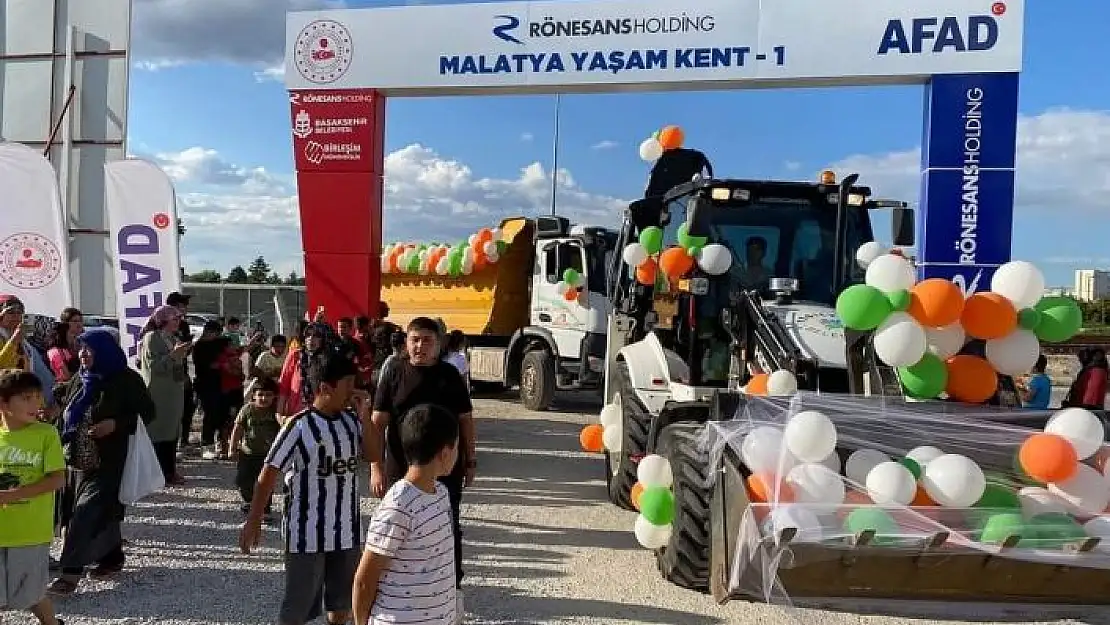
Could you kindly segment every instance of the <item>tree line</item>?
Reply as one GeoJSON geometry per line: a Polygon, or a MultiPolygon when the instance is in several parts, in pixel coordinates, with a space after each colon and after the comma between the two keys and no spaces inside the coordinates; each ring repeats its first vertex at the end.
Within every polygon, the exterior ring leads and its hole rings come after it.
{"type": "Polygon", "coordinates": [[[284,277],[280,276],[263,257],[260,256],[254,259],[245,269],[242,265],[233,266],[225,276],[217,271],[209,269],[191,274],[187,273],[183,276],[185,282],[213,284],[255,284],[301,286],[305,284],[304,278],[294,271],[284,277]]]}

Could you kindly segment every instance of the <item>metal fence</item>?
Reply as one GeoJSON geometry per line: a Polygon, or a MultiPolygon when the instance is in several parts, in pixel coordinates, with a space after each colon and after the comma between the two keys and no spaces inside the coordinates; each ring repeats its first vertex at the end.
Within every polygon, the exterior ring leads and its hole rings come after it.
{"type": "Polygon", "coordinates": [[[294,323],[304,315],[307,305],[306,288],[301,286],[238,284],[183,283],[184,292],[191,295],[190,313],[217,315],[224,318],[237,317],[243,322],[244,327],[249,328],[260,321],[269,333],[292,332],[294,323]]]}

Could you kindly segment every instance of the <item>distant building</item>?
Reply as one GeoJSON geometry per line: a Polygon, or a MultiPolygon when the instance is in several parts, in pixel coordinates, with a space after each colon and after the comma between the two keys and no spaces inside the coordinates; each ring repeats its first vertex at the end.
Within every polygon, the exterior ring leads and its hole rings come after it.
{"type": "Polygon", "coordinates": [[[1074,296],[1077,300],[1087,302],[1110,298],[1110,271],[1091,269],[1075,270],[1075,279],[1074,296]]]}
{"type": "Polygon", "coordinates": [[[1046,287],[1044,295],[1048,297],[1074,297],[1075,291],[1072,287],[1057,286],[1055,287],[1046,287]]]}

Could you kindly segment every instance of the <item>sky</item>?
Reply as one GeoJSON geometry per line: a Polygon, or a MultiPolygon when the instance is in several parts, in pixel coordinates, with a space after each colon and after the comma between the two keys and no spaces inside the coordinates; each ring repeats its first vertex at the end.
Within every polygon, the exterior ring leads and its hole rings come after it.
{"type": "MultiPolygon", "coordinates": [[[[404,4],[364,0],[134,0],[128,151],[157,161],[175,179],[180,213],[188,228],[182,251],[186,271],[227,270],[262,253],[281,274],[302,269],[288,99],[281,77],[286,10],[404,4]]],[[[677,124],[686,132],[686,144],[708,154],[719,177],[814,180],[822,169],[856,173],[882,197],[917,202],[923,92],[921,86],[644,94],[568,95],[561,98],[557,198],[559,212],[583,223],[616,224],[629,200],[641,196],[649,166],[638,158],[638,144],[662,125],[677,124]]],[[[1065,10],[1050,1],[1026,1],[1026,44],[1021,86],[1013,257],[1037,263],[1051,285],[1070,285],[1076,268],[1110,268],[1110,81],[1105,80],[1105,63],[1110,57],[1110,1],[1071,0],[1065,10]]],[[[454,239],[513,215],[543,214],[549,211],[555,100],[548,95],[391,99],[387,106],[384,241],[454,239]]],[[[877,236],[889,228],[879,221],[877,236]]]]}

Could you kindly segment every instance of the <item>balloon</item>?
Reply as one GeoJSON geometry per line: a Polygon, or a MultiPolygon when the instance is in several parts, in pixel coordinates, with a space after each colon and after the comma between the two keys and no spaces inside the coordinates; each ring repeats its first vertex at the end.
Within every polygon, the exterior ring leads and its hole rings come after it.
{"type": "Polygon", "coordinates": [[[857,450],[850,454],[845,464],[845,474],[848,479],[857,485],[861,485],[865,484],[868,475],[873,468],[882,463],[891,461],[891,458],[886,454],[880,451],[873,449],[864,448],[857,450]]]}
{"type": "Polygon", "coordinates": [[[637,470],[637,478],[646,488],[650,488],[654,486],[665,488],[670,488],[673,482],[673,475],[671,465],[667,459],[658,455],[653,454],[644,457],[639,463],[637,470]]]}
{"type": "Polygon", "coordinates": [[[937,397],[946,389],[948,372],[944,363],[938,357],[931,353],[925,353],[918,362],[907,367],[898,367],[898,373],[899,379],[906,393],[915,399],[932,399],[937,397]]]}
{"type": "Polygon", "coordinates": [[[981,468],[966,456],[955,454],[946,454],[932,460],[925,466],[922,478],[922,484],[930,498],[942,506],[954,508],[970,508],[982,497],[986,487],[986,479],[981,468]]]}
{"type": "Polygon", "coordinates": [[[671,489],[657,486],[646,486],[640,498],[640,511],[644,518],[654,525],[660,526],[672,523],[675,515],[675,501],[671,489]]]}
{"type": "Polygon", "coordinates": [[[923,468],[915,460],[908,458],[903,458],[898,462],[913,474],[915,480],[919,480],[923,472],[923,468]]]}
{"type": "Polygon", "coordinates": [[[491,240],[489,240],[483,243],[482,248],[483,253],[488,257],[497,257],[497,246],[495,242],[491,240]]]}
{"type": "Polygon", "coordinates": [[[611,403],[604,406],[601,411],[599,419],[600,424],[605,427],[609,427],[614,425],[618,425],[622,423],[622,415],[619,405],[615,403],[611,403]]]}
{"type": "Polygon", "coordinates": [[[603,430],[603,444],[606,450],[615,452],[621,450],[623,441],[623,426],[619,424],[617,425],[605,426],[603,430]]]}
{"type": "Polygon", "coordinates": [[[991,398],[997,390],[998,382],[997,373],[987,361],[979,357],[967,355],[957,355],[947,360],[948,377],[945,391],[950,397],[960,402],[976,404],[984,402],[991,398]]]}
{"type": "Polygon", "coordinates": [[[639,147],[639,155],[641,159],[647,162],[654,162],[662,156],[663,148],[655,138],[648,138],[641,143],[639,147]]]}
{"type": "Polygon", "coordinates": [[[714,243],[703,246],[697,258],[697,264],[706,274],[713,275],[722,275],[728,271],[732,264],[732,255],[728,248],[723,245],[714,243]]]}
{"type": "Polygon", "coordinates": [[[1033,528],[1035,538],[1032,546],[1042,548],[1058,548],[1068,543],[1083,540],[1087,537],[1081,526],[1073,519],[1065,513],[1051,513],[1036,516],[1030,519],[1030,524],[1033,528]]]}
{"type": "Polygon", "coordinates": [[[1048,342],[1059,342],[1066,341],[1077,333],[1082,325],[1082,313],[1077,302],[1069,297],[1045,297],[1034,307],[1040,314],[1041,318],[1035,330],[1038,337],[1042,340],[1048,342]]]}
{"type": "Polygon", "coordinates": [[[819,463],[838,475],[842,472],[842,465],[839,453],[834,449],[823,459],[819,463]]]}
{"type": "Polygon", "coordinates": [[[640,499],[645,489],[642,483],[636,482],[633,486],[630,492],[630,500],[637,512],[640,508],[640,499]]]}
{"type": "Polygon", "coordinates": [[[791,502],[795,499],[793,492],[788,485],[779,480],[775,480],[767,474],[759,473],[753,473],[747,478],[746,483],[750,500],[754,503],[782,503],[791,502]]]}
{"type": "Polygon", "coordinates": [[[1021,514],[1015,513],[1002,513],[990,515],[987,519],[980,536],[980,543],[999,544],[1004,542],[1011,536],[1031,537],[1031,528],[1027,527],[1025,520],[1021,514]]]}
{"type": "Polygon", "coordinates": [[[1039,340],[1034,333],[1028,330],[1017,328],[1004,337],[986,341],[985,354],[987,360],[998,372],[1006,375],[1015,376],[1026,373],[1035,365],[1041,353],[1039,340]]]}
{"type": "Polygon", "coordinates": [[[651,226],[642,230],[638,238],[639,242],[650,255],[658,254],[662,249],[663,239],[664,234],[661,228],[655,226],[651,226]]]}
{"type": "Polygon", "coordinates": [[[1110,484],[1100,472],[1093,468],[1084,464],[1078,464],[1074,475],[1066,480],[1048,484],[1048,491],[1061,499],[1070,509],[1073,513],[1085,516],[1097,515],[1105,510],[1110,504],[1110,484]]]}
{"type": "Polygon", "coordinates": [[[1100,538],[1103,543],[1110,542],[1110,516],[1098,516],[1086,522],[1083,526],[1084,531],[1088,536],[1100,538]]]}
{"type": "Polygon", "coordinates": [[[910,291],[900,290],[902,291],[895,291],[886,295],[891,304],[892,310],[899,312],[907,312],[912,304],[912,297],[910,291]]]}
{"type": "Polygon", "coordinates": [[[958,323],[941,328],[926,328],[926,338],[929,351],[937,356],[940,360],[945,360],[959,353],[966,343],[966,335],[962,326],[958,323]]]}
{"type": "Polygon", "coordinates": [[[1020,509],[1021,505],[1018,495],[1010,488],[1000,484],[992,483],[989,479],[983,495],[975,505],[977,508],[1000,509],[1020,509]]]}
{"type": "Polygon", "coordinates": [[[750,472],[774,476],[782,476],[796,464],[796,460],[787,453],[783,444],[783,432],[775,427],[767,426],[758,426],[745,435],[740,448],[740,455],[743,462],[750,472]]]}
{"type": "Polygon", "coordinates": [[[1079,463],[1075,448],[1069,440],[1056,434],[1048,433],[1036,433],[1026,439],[1019,451],[1019,460],[1022,470],[1028,475],[1039,482],[1046,483],[1065,481],[1075,475],[1079,463]]]}
{"type": "Polygon", "coordinates": [[[639,515],[636,520],[634,526],[634,534],[639,544],[646,549],[653,550],[659,549],[667,545],[670,540],[672,529],[671,525],[659,526],[651,524],[643,515],[639,515]]]}
{"type": "Polygon", "coordinates": [[[576,269],[572,268],[568,268],[564,270],[562,277],[563,281],[572,287],[577,285],[581,275],[576,269]]]}
{"type": "Polygon", "coordinates": [[[1024,261],[1011,261],[997,268],[992,278],[991,285],[991,291],[1008,299],[1016,309],[1029,308],[1034,306],[1043,296],[1045,288],[1045,280],[1041,271],[1031,263],[1024,261]]]}
{"type": "Polygon", "coordinates": [[[828,504],[841,504],[844,500],[846,493],[844,484],[840,475],[833,472],[823,465],[814,463],[808,463],[795,466],[787,473],[785,481],[791,488],[795,495],[796,499],[799,503],[828,504]]]}
{"type": "Polygon", "coordinates": [[[887,253],[887,248],[880,243],[875,241],[871,241],[863,244],[857,250],[855,256],[857,262],[862,269],[866,270],[869,265],[877,258],[887,253]]]}
{"type": "Polygon", "coordinates": [[[1028,519],[1044,514],[1065,513],[1067,509],[1066,504],[1055,495],[1043,487],[1024,487],[1018,491],[1018,497],[1023,516],[1028,519]]]}
{"type": "Polygon", "coordinates": [[[380,261],[381,273],[390,273],[390,259],[388,255],[386,255],[381,257],[380,261]]]}
{"type": "Polygon", "coordinates": [[[769,375],[760,373],[752,376],[745,388],[745,392],[749,395],[766,396],[769,392],[769,375]]]}
{"type": "Polygon", "coordinates": [[[835,450],[837,439],[837,433],[835,427],[829,417],[819,411],[807,410],[794,415],[788,421],[783,432],[783,437],[787,450],[796,458],[804,462],[819,463],[835,450]]]}
{"type": "MultiPolygon", "coordinates": [[[[846,531],[854,535],[869,531],[874,532],[877,537],[888,537],[896,536],[901,533],[899,526],[887,511],[877,507],[858,507],[850,512],[845,520],[844,526],[846,531]]],[[[887,541],[876,541],[880,544],[887,541]]]]}
{"type": "Polygon", "coordinates": [[[931,446],[920,446],[911,450],[906,454],[905,458],[913,461],[923,468],[927,466],[931,461],[944,455],[944,452],[938,448],[931,446]]]}
{"type": "Polygon", "coordinates": [[[936,328],[948,326],[959,322],[963,311],[965,300],[962,292],[959,286],[949,280],[937,278],[931,278],[923,281],[915,285],[911,291],[912,300],[908,311],[918,322],[927,327],[936,328]]]}
{"type": "Polygon", "coordinates": [[[566,290],[564,294],[564,299],[569,302],[574,302],[578,300],[579,296],[579,292],[577,288],[570,287],[566,290]]]}
{"type": "Polygon", "coordinates": [[[641,285],[648,286],[654,286],[658,276],[658,266],[653,259],[649,258],[636,267],[636,279],[641,285]]]}
{"type": "Polygon", "coordinates": [[[1046,424],[1044,431],[1048,433],[1057,435],[1068,440],[1074,448],[1078,459],[1084,460],[1094,456],[1101,448],[1105,435],[1104,427],[1098,417],[1088,410],[1081,408],[1066,408],[1055,413],[1046,424]]]}
{"type": "Polygon", "coordinates": [[[632,267],[637,267],[648,259],[649,255],[645,247],[638,242],[634,242],[627,245],[622,252],[622,258],[626,264],[632,267]]]}
{"type": "Polygon", "coordinates": [[[861,331],[872,330],[879,326],[892,312],[891,304],[884,293],[873,287],[865,285],[853,285],[842,292],[838,297],[836,303],[836,311],[839,318],[846,328],[861,331]]]}
{"type": "Polygon", "coordinates": [[[889,315],[877,329],[872,340],[876,355],[889,366],[896,367],[907,367],[920,361],[925,354],[927,349],[925,329],[907,313],[895,312],[889,315]]]}
{"type": "Polygon", "coordinates": [[[604,444],[602,440],[603,428],[600,424],[590,424],[583,428],[580,434],[580,442],[584,451],[595,453],[604,451],[604,444]]]}
{"type": "Polygon", "coordinates": [[[669,248],[660,255],[659,260],[659,267],[666,276],[672,280],[676,280],[683,277],[691,271],[695,266],[696,262],[683,247],[674,246],[669,248]]]}
{"type": "Polygon", "coordinates": [[[773,509],[770,514],[767,522],[777,540],[784,530],[792,529],[796,532],[792,542],[819,542],[823,536],[823,527],[819,518],[810,510],[804,506],[795,504],[779,506],[773,509]]]}
{"type": "Polygon", "coordinates": [[[692,248],[704,248],[708,242],[708,237],[704,236],[690,236],[688,230],[688,223],[684,222],[677,228],[677,243],[683,248],[689,250],[692,248]]]}
{"type": "Polygon", "coordinates": [[[894,505],[905,506],[910,504],[916,495],[917,485],[915,477],[906,467],[899,463],[891,461],[886,461],[878,464],[866,475],[865,484],[869,497],[878,505],[894,505]]]}
{"type": "Polygon", "coordinates": [[[1039,311],[1033,308],[1026,308],[1018,311],[1018,325],[1022,328],[1029,330],[1035,331],[1040,322],[1042,317],[1039,311]]]}
{"type": "Polygon", "coordinates": [[[974,293],[967,298],[961,317],[961,323],[969,336],[986,340],[1004,337],[1017,327],[1017,311],[1009,300],[998,294],[989,292],[974,293]]]}
{"type": "Polygon", "coordinates": [[[682,147],[684,140],[684,134],[680,127],[673,125],[663,127],[659,134],[658,141],[664,151],[676,149],[682,147]]]}
{"type": "Polygon", "coordinates": [[[916,275],[914,267],[908,260],[902,257],[890,254],[880,256],[870,263],[866,270],[864,283],[886,293],[911,289],[916,281],[916,275]]]}
{"type": "Polygon", "coordinates": [[[798,388],[798,382],[793,373],[787,370],[781,369],[775,371],[770,374],[767,380],[767,394],[770,396],[790,396],[797,392],[798,388]]]}

